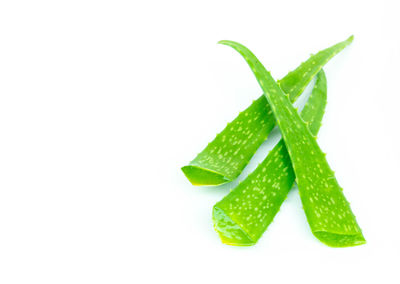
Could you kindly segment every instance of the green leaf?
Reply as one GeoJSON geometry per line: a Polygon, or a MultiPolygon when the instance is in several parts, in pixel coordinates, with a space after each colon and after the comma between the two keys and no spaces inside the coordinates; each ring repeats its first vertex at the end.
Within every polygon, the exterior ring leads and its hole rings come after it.
{"type": "Polygon", "coordinates": [[[365,240],[347,201],[325,157],[314,137],[305,123],[292,105],[288,95],[284,93],[270,74],[250,50],[238,43],[230,41],[221,41],[221,43],[232,47],[242,55],[255,75],[268,101],[275,116],[291,160],[304,210],[309,224],[314,235],[322,242],[333,247],[343,247],[364,244],[365,240]]]}
{"type": "MultiPolygon", "coordinates": [[[[289,191],[293,186],[295,178],[290,159],[283,140],[281,140],[269,153],[262,163],[242,182],[213,207],[213,216],[214,226],[224,244],[244,246],[254,245],[265,231],[279,210],[281,205],[286,198],[289,191]]],[[[301,114],[304,120],[310,122],[309,127],[313,134],[317,134],[320,127],[326,104],[327,96],[327,91],[326,78],[322,69],[318,74],[312,93],[303,109],[301,114]]]]}
{"type": "MultiPolygon", "coordinates": [[[[261,96],[250,105],[247,109],[242,112],[231,122],[227,126],[224,130],[217,135],[215,139],[186,166],[182,167],[182,171],[193,185],[217,185],[229,182],[238,177],[262,143],[266,140],[268,135],[277,123],[265,96],[261,96]]],[[[353,37],[321,51],[314,55],[304,62],[296,69],[288,74],[279,82],[283,90],[288,93],[292,102],[294,102],[312,79],[331,58],[351,43],[353,37]]]]}

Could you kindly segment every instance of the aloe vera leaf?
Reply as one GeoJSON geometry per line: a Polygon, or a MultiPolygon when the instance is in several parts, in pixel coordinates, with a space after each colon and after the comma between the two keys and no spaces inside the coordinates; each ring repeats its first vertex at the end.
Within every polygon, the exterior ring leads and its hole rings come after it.
{"type": "MultiPolygon", "coordinates": [[[[207,145],[205,149],[201,152],[186,166],[182,167],[182,171],[193,185],[217,185],[229,182],[238,177],[262,143],[266,140],[268,135],[276,124],[274,116],[268,103],[266,98],[262,95],[250,105],[247,109],[242,112],[219,133],[214,140],[207,145]]],[[[288,73],[279,83],[284,91],[289,94],[291,101],[294,102],[312,79],[331,58],[351,43],[353,38],[351,37],[346,40],[321,51],[312,56],[293,71],[288,73]]]]}
{"type": "Polygon", "coordinates": [[[304,210],[312,232],[319,240],[329,246],[336,247],[343,247],[360,245],[366,242],[351,210],[349,203],[346,199],[326,159],[324,154],[306,124],[292,105],[288,96],[282,90],[270,74],[250,50],[238,43],[230,41],[221,41],[220,43],[230,46],[240,53],[244,58],[253,72],[265,95],[275,116],[291,160],[304,210]]]}
{"type": "MultiPolygon", "coordinates": [[[[263,234],[278,212],[288,193],[293,186],[295,178],[291,162],[282,138],[264,160],[249,176],[213,207],[213,216],[214,226],[220,237],[223,243],[231,245],[246,246],[254,245],[263,234]]],[[[313,88],[312,93],[302,111],[301,114],[304,120],[310,122],[309,127],[311,132],[316,135],[321,125],[321,122],[325,109],[327,97],[327,89],[326,78],[322,69],[317,75],[316,82],[313,88]]]]}

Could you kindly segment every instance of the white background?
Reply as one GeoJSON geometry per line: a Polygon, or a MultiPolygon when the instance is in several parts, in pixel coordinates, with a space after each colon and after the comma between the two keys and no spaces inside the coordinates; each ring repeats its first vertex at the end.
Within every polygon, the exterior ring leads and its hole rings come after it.
{"type": "MultiPolygon", "coordinates": [[[[400,197],[399,105],[400,23],[396,1],[134,1],[15,1],[1,1],[0,8],[0,283],[376,283],[399,283],[400,247],[399,237],[400,197]],[[312,54],[352,35],[355,41],[326,66],[328,82],[328,104],[319,140],[367,239],[367,245],[352,248],[334,249],[321,244],[311,233],[302,210],[297,190],[293,190],[273,223],[256,246],[244,248],[223,245],[213,229],[210,208],[237,183],[216,188],[194,188],[179,169],[192,159],[231,120],[261,94],[261,90],[243,59],[231,48],[216,44],[217,40],[228,39],[243,43],[253,51],[278,80],[312,54]]],[[[276,129],[239,179],[243,179],[262,159],[280,136],[276,129]]]]}

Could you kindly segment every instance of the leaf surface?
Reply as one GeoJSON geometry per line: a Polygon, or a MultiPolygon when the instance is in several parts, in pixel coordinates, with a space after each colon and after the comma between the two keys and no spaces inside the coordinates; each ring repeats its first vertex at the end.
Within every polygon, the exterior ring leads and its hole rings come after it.
{"type": "MultiPolygon", "coordinates": [[[[182,171],[193,185],[217,185],[229,182],[238,177],[253,156],[256,151],[267,138],[268,135],[277,123],[265,96],[261,96],[250,105],[247,109],[242,112],[231,122],[227,125],[225,129],[216,136],[215,139],[186,166],[182,167],[182,171]]],[[[288,73],[279,83],[283,91],[288,93],[290,98],[291,102],[295,101],[314,77],[330,59],[352,42],[352,36],[346,40],[321,51],[312,56],[293,71],[288,73]]]]}
{"type": "MultiPolygon", "coordinates": [[[[282,139],[269,153],[268,155],[249,176],[213,207],[213,216],[214,226],[224,244],[244,246],[254,245],[263,234],[278,212],[288,193],[293,186],[295,177],[288,152],[282,139]]],[[[317,134],[320,127],[326,104],[327,98],[327,89],[326,78],[322,69],[317,75],[317,78],[311,94],[301,113],[304,120],[310,122],[309,127],[313,134],[317,134]]]]}
{"type": "Polygon", "coordinates": [[[346,199],[326,159],[324,154],[306,124],[292,105],[288,95],[284,93],[277,83],[270,74],[251,51],[241,44],[231,41],[221,41],[220,43],[232,47],[242,55],[253,72],[265,95],[276,119],[291,160],[304,210],[309,224],[314,235],[322,242],[333,247],[344,247],[364,244],[365,240],[352,212],[349,203],[346,199]]]}

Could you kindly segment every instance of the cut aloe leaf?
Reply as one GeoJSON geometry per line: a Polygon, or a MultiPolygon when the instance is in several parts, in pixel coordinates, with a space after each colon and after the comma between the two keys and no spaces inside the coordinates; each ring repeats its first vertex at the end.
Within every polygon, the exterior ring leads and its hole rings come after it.
{"type": "MultiPolygon", "coordinates": [[[[295,177],[288,152],[282,139],[269,153],[262,163],[242,182],[213,207],[213,216],[214,226],[220,237],[222,242],[230,245],[247,246],[254,245],[263,234],[278,212],[288,193],[293,186],[295,177]]],[[[326,104],[327,96],[327,89],[326,78],[322,69],[318,74],[312,93],[303,109],[301,114],[304,120],[310,123],[309,127],[312,133],[316,135],[320,127],[326,104]]]]}
{"type": "Polygon", "coordinates": [[[240,53],[249,65],[262,89],[275,116],[291,160],[304,210],[309,224],[314,235],[322,242],[329,246],[336,247],[344,247],[364,244],[365,240],[348,203],[325,157],[314,137],[306,124],[292,105],[288,95],[285,94],[269,73],[250,50],[238,43],[230,41],[221,41],[220,43],[230,46],[240,53]]]}
{"type": "MultiPolygon", "coordinates": [[[[265,96],[262,96],[256,100],[245,110],[238,115],[233,121],[228,124],[224,130],[217,135],[215,139],[186,166],[182,167],[182,171],[193,185],[217,185],[229,182],[237,178],[248,163],[256,151],[266,139],[268,135],[275,126],[276,122],[273,114],[265,96]]],[[[312,79],[331,58],[351,43],[352,37],[346,40],[321,51],[314,55],[304,62],[296,69],[285,76],[279,83],[282,89],[289,94],[291,102],[294,102],[312,79]]]]}

